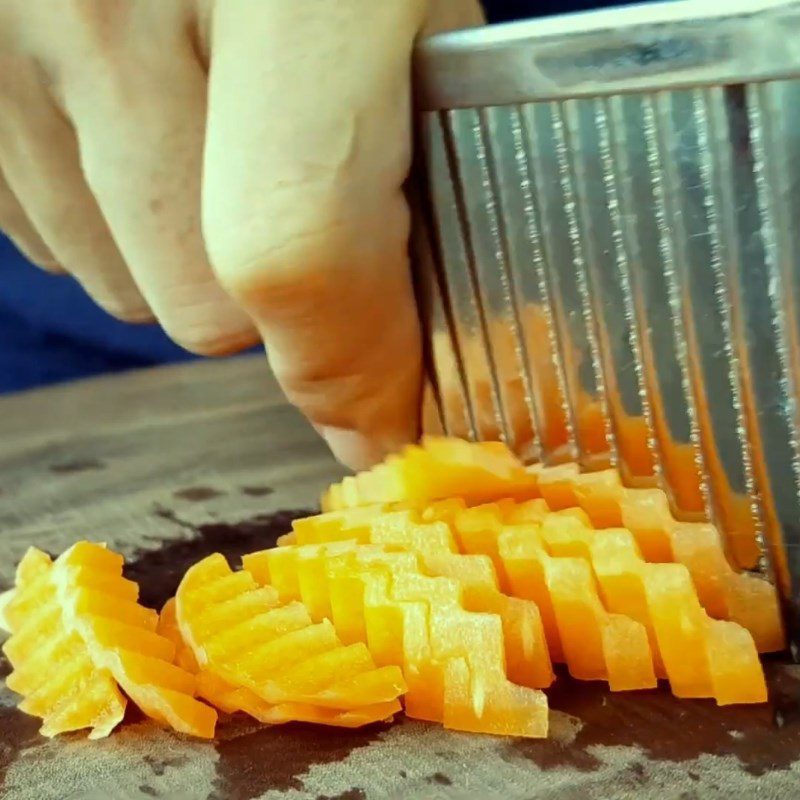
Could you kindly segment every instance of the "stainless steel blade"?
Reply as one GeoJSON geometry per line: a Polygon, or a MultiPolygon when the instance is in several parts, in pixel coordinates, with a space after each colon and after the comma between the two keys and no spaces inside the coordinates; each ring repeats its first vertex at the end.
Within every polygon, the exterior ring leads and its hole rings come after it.
{"type": "Polygon", "coordinates": [[[628,485],[661,485],[678,519],[712,519],[724,532],[731,563],[778,582],[794,641],[800,641],[800,433],[797,403],[800,374],[800,156],[800,2],[729,2],[721,12],[702,2],[666,3],[444,35],[423,42],[416,61],[426,208],[416,226],[433,381],[442,428],[449,433],[478,438],[503,438],[529,461],[578,461],[587,469],[615,463],[628,485]]]}

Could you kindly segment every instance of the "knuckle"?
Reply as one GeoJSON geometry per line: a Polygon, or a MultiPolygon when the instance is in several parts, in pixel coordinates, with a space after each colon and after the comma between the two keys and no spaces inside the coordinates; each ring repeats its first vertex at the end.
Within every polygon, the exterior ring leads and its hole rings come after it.
{"type": "Polygon", "coordinates": [[[234,299],[245,307],[260,314],[313,311],[314,306],[341,297],[346,288],[351,293],[373,288],[382,265],[390,270],[404,263],[407,254],[408,212],[402,195],[377,197],[375,203],[357,206],[327,192],[315,197],[304,192],[301,199],[292,197],[282,206],[280,193],[256,205],[259,211],[230,215],[230,209],[243,209],[246,205],[236,197],[206,210],[204,236],[211,263],[219,282],[234,299]]]}
{"type": "Polygon", "coordinates": [[[216,271],[221,284],[232,297],[246,307],[269,304],[276,306],[292,305],[306,298],[322,298],[329,293],[333,278],[331,273],[308,262],[298,262],[288,257],[284,260],[275,251],[249,257],[246,261],[233,261],[223,265],[216,271]]]}
{"type": "Polygon", "coordinates": [[[296,221],[291,231],[277,230],[267,236],[261,235],[230,242],[231,246],[210,247],[212,265],[219,281],[230,295],[247,307],[266,304],[277,308],[297,303],[316,302],[341,291],[343,284],[357,273],[359,249],[352,225],[344,221],[319,218],[296,221]]]}

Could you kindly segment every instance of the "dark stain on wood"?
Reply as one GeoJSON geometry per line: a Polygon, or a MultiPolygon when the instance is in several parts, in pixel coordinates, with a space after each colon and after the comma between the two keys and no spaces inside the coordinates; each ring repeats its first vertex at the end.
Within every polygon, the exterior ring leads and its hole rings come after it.
{"type": "Polygon", "coordinates": [[[188,568],[210,554],[221,552],[230,560],[233,567],[237,567],[239,558],[244,554],[274,546],[278,537],[290,531],[292,520],[315,513],[310,509],[284,510],[235,523],[218,522],[195,525],[182,520],[171,510],[157,507],[156,512],[160,517],[182,527],[190,533],[190,538],[183,539],[165,538],[157,549],[140,550],[127,561],[124,573],[126,577],[140,584],[140,602],[149,607],[159,609],[175,592],[180,581],[188,568]]]}
{"type": "Polygon", "coordinates": [[[366,800],[366,794],[363,789],[355,787],[335,795],[318,795],[316,800],[366,800]]]}
{"type": "Polygon", "coordinates": [[[600,766],[599,759],[585,750],[595,745],[639,747],[650,760],[677,762],[693,760],[705,754],[734,757],[745,771],[756,777],[773,770],[787,770],[800,756],[800,668],[769,661],[765,666],[770,686],[771,701],[768,705],[718,707],[713,701],[680,700],[672,696],[666,688],[642,692],[609,692],[604,684],[575,681],[562,674],[548,693],[551,708],[577,716],[584,724],[573,743],[565,745],[550,741],[517,740],[508,745],[510,757],[522,756],[547,770],[565,766],[588,772],[600,766]],[[776,709],[783,709],[779,714],[784,726],[776,725],[776,709]]]}
{"type": "Polygon", "coordinates": [[[186,764],[188,760],[185,756],[171,758],[159,759],[149,756],[145,756],[143,760],[150,768],[155,776],[160,777],[164,775],[169,768],[177,768],[186,764]]]}
{"type": "Polygon", "coordinates": [[[80,459],[51,465],[49,468],[52,473],[59,474],[70,474],[104,469],[107,465],[98,459],[88,458],[86,459],[80,459]]]}
{"type": "Polygon", "coordinates": [[[508,754],[513,759],[520,756],[535,763],[541,770],[550,771],[566,768],[571,768],[584,772],[590,772],[601,767],[601,761],[592,754],[585,752],[582,746],[577,743],[566,745],[551,739],[538,740],[520,739],[509,743],[507,747],[508,754]]]}
{"type": "Polygon", "coordinates": [[[639,779],[644,778],[646,770],[644,765],[640,762],[635,762],[628,768],[628,772],[632,775],[639,779]]]}
{"type": "Polygon", "coordinates": [[[274,488],[267,486],[245,486],[241,488],[241,493],[247,496],[254,497],[265,497],[274,493],[274,488]]]}
{"type": "Polygon", "coordinates": [[[198,486],[200,487],[191,487],[176,491],[174,495],[176,498],[193,502],[204,502],[221,496],[225,493],[210,487],[198,486]]]}
{"type": "MultiPolygon", "coordinates": [[[[25,714],[14,707],[0,705],[0,797],[5,783],[5,777],[8,769],[26,749],[43,741],[37,733],[41,725],[40,720],[25,714]]],[[[4,680],[11,671],[11,666],[5,657],[0,653],[0,679],[4,680]]]]}
{"type": "MultiPolygon", "coordinates": [[[[209,800],[254,800],[268,791],[304,790],[302,778],[311,767],[344,761],[354,750],[371,745],[389,726],[384,723],[357,730],[334,729],[297,723],[267,727],[219,741],[216,746],[219,754],[214,792],[209,800]]],[[[343,798],[362,796],[344,793],[343,798]]]]}

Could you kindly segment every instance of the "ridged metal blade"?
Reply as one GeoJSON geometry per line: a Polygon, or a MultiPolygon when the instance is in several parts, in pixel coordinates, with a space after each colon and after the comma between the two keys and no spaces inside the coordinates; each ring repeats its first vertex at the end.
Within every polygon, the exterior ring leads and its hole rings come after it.
{"type": "Polygon", "coordinates": [[[578,461],[588,468],[616,464],[629,484],[661,485],[679,519],[711,519],[725,532],[729,558],[736,566],[779,578],[784,597],[796,600],[800,561],[800,441],[796,402],[800,367],[800,262],[800,80],[780,80],[761,83],[666,90],[427,112],[422,119],[430,192],[433,289],[440,312],[431,319],[432,369],[444,430],[472,438],[502,438],[530,461],[578,461]]]}

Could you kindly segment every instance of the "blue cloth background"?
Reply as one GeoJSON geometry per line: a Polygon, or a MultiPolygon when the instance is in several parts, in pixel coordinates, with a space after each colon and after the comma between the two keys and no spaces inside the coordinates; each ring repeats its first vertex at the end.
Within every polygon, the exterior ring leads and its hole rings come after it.
{"type": "MultiPolygon", "coordinates": [[[[52,277],[28,265],[0,233],[0,393],[108,372],[189,359],[189,355],[170,342],[157,326],[131,326],[115,321],[91,303],[72,278],[52,277]]],[[[635,0],[484,0],[491,21],[495,22],[616,5],[631,5],[635,0]]]]}

